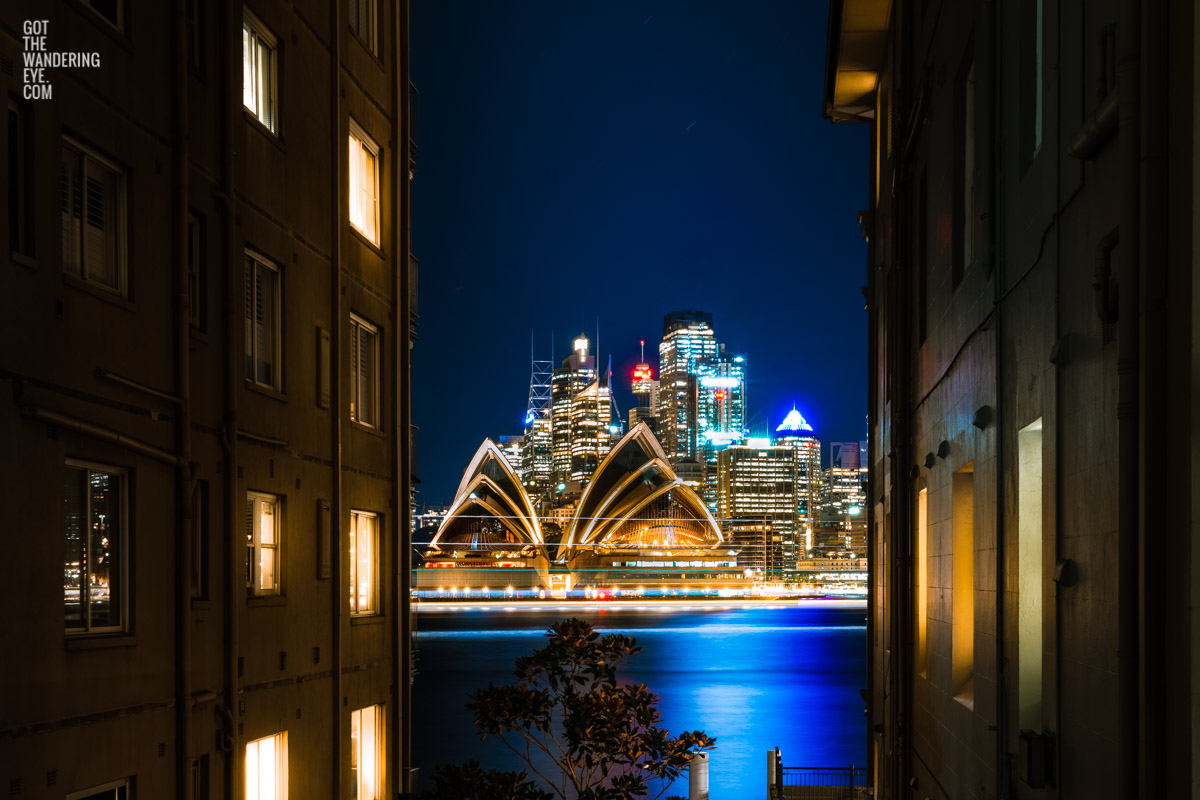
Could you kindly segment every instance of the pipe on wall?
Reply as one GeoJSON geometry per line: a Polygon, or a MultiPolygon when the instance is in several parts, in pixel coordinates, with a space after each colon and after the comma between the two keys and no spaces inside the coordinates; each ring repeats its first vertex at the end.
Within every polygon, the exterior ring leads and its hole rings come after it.
{"type": "Polygon", "coordinates": [[[1118,797],[1137,798],[1139,782],[1139,430],[1139,356],[1140,336],[1138,323],[1140,238],[1141,76],[1141,5],[1140,0],[1120,0],[1117,36],[1121,185],[1120,222],[1123,253],[1118,265],[1118,465],[1117,644],[1117,677],[1118,797]]]}
{"type": "Polygon", "coordinates": [[[342,199],[348,199],[348,184],[344,165],[348,124],[343,122],[341,67],[342,42],[346,29],[341,2],[330,5],[330,103],[331,245],[330,282],[330,434],[332,471],[329,539],[330,567],[331,659],[332,679],[330,749],[332,756],[331,797],[342,797],[342,779],[344,711],[342,664],[342,607],[344,602],[342,577],[343,521],[342,493],[343,447],[341,349],[343,325],[341,273],[342,253],[342,228],[348,218],[348,208],[343,208],[342,199]]]}
{"type": "Polygon", "coordinates": [[[190,345],[189,249],[188,245],[189,205],[189,151],[187,9],[186,0],[175,0],[174,112],[173,205],[174,250],[175,394],[177,399],[176,442],[178,461],[176,468],[175,607],[175,637],[176,796],[181,799],[189,797],[191,746],[191,633],[190,628],[191,570],[194,476],[191,460],[190,345]]]}

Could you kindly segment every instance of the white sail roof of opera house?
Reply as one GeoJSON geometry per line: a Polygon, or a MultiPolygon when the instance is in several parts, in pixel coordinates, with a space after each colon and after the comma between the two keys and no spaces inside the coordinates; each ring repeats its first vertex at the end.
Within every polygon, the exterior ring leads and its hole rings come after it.
{"type": "Polygon", "coordinates": [[[537,516],[532,503],[519,478],[494,442],[485,438],[465,471],[453,501],[429,547],[433,549],[455,547],[501,549],[505,545],[544,547],[544,542],[537,516]]]}
{"type": "Polygon", "coordinates": [[[674,472],[661,445],[645,423],[640,423],[628,432],[612,449],[600,464],[580,499],[567,536],[568,549],[596,545],[611,547],[651,547],[655,546],[700,547],[718,546],[724,542],[720,529],[708,508],[693,488],[674,472]]]}

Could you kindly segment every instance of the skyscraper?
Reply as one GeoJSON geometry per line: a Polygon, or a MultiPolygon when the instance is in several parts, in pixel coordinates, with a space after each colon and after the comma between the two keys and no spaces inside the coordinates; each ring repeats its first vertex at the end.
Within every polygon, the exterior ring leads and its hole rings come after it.
{"type": "Polygon", "coordinates": [[[595,356],[589,355],[590,341],[582,334],[574,340],[572,355],[562,361],[561,367],[555,371],[551,380],[552,436],[552,470],[555,481],[586,481],[611,447],[612,407],[607,375],[598,375],[595,356]]]}
{"type": "Polygon", "coordinates": [[[718,354],[712,361],[699,365],[696,395],[696,460],[702,465],[704,472],[702,495],[712,511],[717,511],[718,453],[729,445],[740,442],[745,438],[746,400],[745,380],[746,372],[746,357],[739,355],[735,356],[725,353],[723,345],[718,345],[718,354]]]}
{"type": "Polygon", "coordinates": [[[519,468],[519,474],[525,489],[535,500],[548,490],[553,483],[552,478],[553,467],[552,458],[553,445],[552,430],[552,360],[531,359],[530,391],[526,415],[522,451],[522,462],[519,468]]]}
{"type": "Polygon", "coordinates": [[[661,444],[673,464],[681,460],[695,458],[697,450],[696,401],[700,368],[714,360],[719,349],[714,337],[712,313],[686,310],[668,313],[664,318],[663,339],[659,346],[660,363],[659,394],[660,407],[658,411],[661,444]]]}
{"type": "Polygon", "coordinates": [[[812,427],[794,406],[776,429],[775,444],[792,449],[793,455],[793,466],[796,482],[796,497],[797,531],[805,540],[805,549],[812,549],[812,529],[817,521],[822,483],[820,444],[813,431],[812,427]]]}
{"type": "Polygon", "coordinates": [[[739,555],[739,563],[764,568],[772,564],[782,564],[783,572],[794,571],[799,553],[797,502],[798,498],[795,450],[789,446],[730,445],[718,454],[717,515],[721,528],[754,552],[739,555]]]}

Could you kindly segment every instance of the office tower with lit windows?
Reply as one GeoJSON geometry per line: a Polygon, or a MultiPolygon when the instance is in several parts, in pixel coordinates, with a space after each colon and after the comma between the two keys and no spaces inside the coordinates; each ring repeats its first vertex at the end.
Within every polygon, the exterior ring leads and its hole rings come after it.
{"type": "Polygon", "coordinates": [[[695,397],[696,407],[696,460],[703,466],[704,474],[701,494],[712,511],[717,510],[718,455],[724,448],[745,439],[746,403],[746,358],[741,355],[734,356],[726,353],[723,345],[718,345],[718,354],[712,361],[699,365],[695,397]]]}
{"type": "Polygon", "coordinates": [[[536,501],[552,487],[553,460],[552,380],[553,370],[553,360],[539,360],[531,356],[532,362],[529,394],[522,446],[522,461],[518,473],[526,491],[536,501]]]}
{"type": "Polygon", "coordinates": [[[398,797],[413,790],[408,754],[412,675],[410,587],[412,507],[411,352],[415,330],[416,261],[410,255],[410,187],[416,147],[411,134],[407,0],[320,4],[45,0],[0,4],[0,80],[9,104],[0,145],[5,151],[8,231],[0,306],[6,333],[0,346],[0,472],[5,476],[6,528],[5,552],[16,568],[0,584],[0,606],[9,611],[0,666],[0,773],[12,798],[274,800],[287,797],[398,797]],[[97,52],[97,68],[55,70],[52,102],[22,103],[19,30],[34,15],[47,21],[53,50],[97,52]]]}
{"type": "Polygon", "coordinates": [[[797,560],[801,555],[797,508],[798,497],[795,464],[795,450],[789,446],[774,446],[764,442],[757,446],[748,444],[728,446],[718,454],[717,517],[724,532],[752,540],[763,545],[763,552],[747,555],[747,559],[762,563],[781,561],[785,572],[794,572],[797,560]],[[778,552],[768,552],[767,543],[778,548],[778,552]]]}
{"type": "Polygon", "coordinates": [[[653,369],[645,358],[645,340],[640,340],[641,357],[632,374],[631,390],[637,400],[638,405],[629,411],[629,425],[630,429],[641,423],[645,423],[653,433],[657,434],[658,426],[657,410],[659,399],[659,382],[653,378],[653,369]]]}
{"type": "Polygon", "coordinates": [[[582,334],[574,340],[572,355],[563,360],[551,379],[552,445],[552,473],[554,481],[587,481],[612,445],[612,404],[607,376],[598,374],[595,356],[589,355],[590,341],[582,334]]]}
{"type": "Polygon", "coordinates": [[[794,406],[776,429],[775,444],[790,448],[793,453],[793,467],[796,478],[796,499],[797,529],[805,542],[805,549],[812,549],[812,531],[818,521],[823,473],[821,467],[821,445],[812,427],[794,406]]]}
{"type": "Polygon", "coordinates": [[[659,346],[659,438],[673,465],[682,459],[695,459],[697,452],[697,399],[698,381],[702,368],[710,364],[717,356],[718,348],[714,335],[712,313],[686,310],[668,313],[664,318],[663,339],[659,346]]]}

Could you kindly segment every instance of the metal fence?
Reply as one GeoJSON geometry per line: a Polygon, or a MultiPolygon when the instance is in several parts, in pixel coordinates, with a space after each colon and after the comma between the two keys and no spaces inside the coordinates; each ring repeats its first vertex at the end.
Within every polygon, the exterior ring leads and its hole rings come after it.
{"type": "Polygon", "coordinates": [[[770,800],[854,800],[871,796],[867,769],[854,767],[836,768],[780,767],[777,774],[782,778],[771,786],[770,800]]]}

